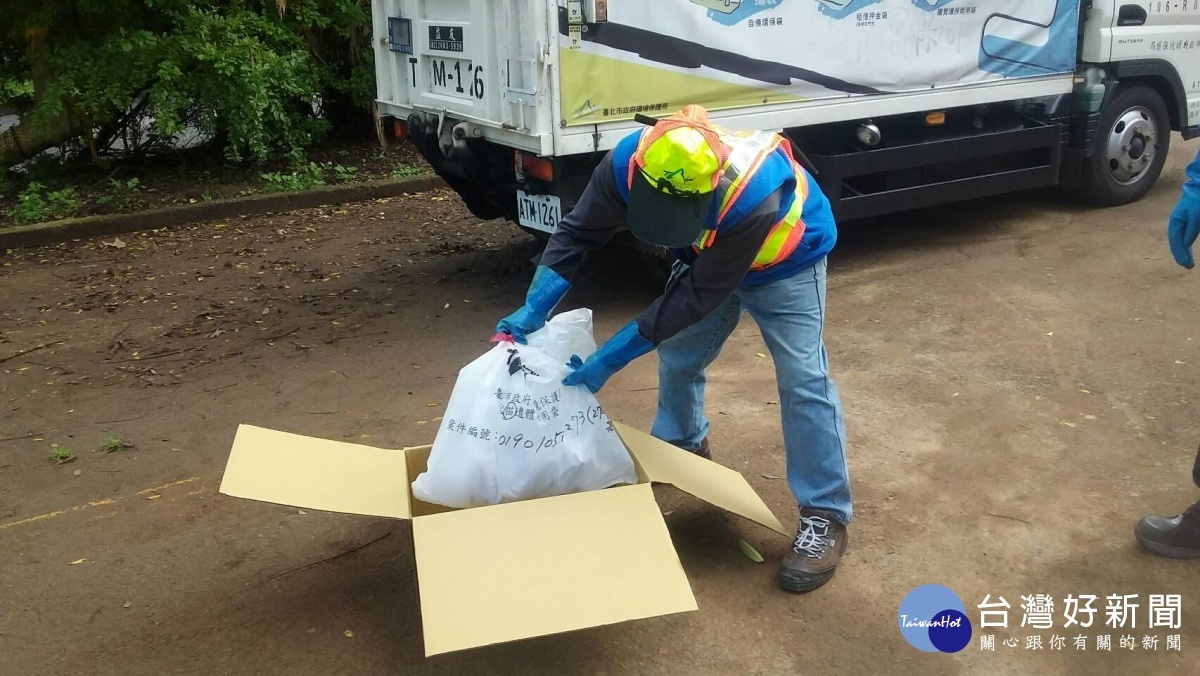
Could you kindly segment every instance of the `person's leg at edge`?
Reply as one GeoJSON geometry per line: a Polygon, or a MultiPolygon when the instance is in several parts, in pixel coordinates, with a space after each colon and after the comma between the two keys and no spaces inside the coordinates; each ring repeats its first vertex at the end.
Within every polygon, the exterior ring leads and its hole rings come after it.
{"type": "Polygon", "coordinates": [[[659,361],[658,407],[651,430],[652,436],[705,457],[709,457],[707,442],[709,424],[704,412],[706,369],[717,357],[726,340],[737,325],[741,315],[741,303],[734,293],[703,319],[660,344],[657,350],[659,361]]]}
{"type": "MultiPolygon", "coordinates": [[[[1173,558],[1200,558],[1200,502],[1196,502],[1182,513],[1174,517],[1156,516],[1146,516],[1135,525],[1135,537],[1144,548],[1157,555],[1173,558]]],[[[1193,482],[1200,487],[1200,451],[1198,451],[1193,468],[1193,482]]]]}
{"type": "Polygon", "coordinates": [[[823,341],[826,287],[826,261],[822,259],[810,268],[783,280],[741,290],[741,297],[749,313],[759,325],[776,367],[789,485],[801,509],[797,537],[783,564],[780,583],[788,591],[809,591],[826,583],[833,575],[849,538],[846,529],[854,514],[847,465],[844,414],[837,388],[829,373],[828,357],[823,341]]]}

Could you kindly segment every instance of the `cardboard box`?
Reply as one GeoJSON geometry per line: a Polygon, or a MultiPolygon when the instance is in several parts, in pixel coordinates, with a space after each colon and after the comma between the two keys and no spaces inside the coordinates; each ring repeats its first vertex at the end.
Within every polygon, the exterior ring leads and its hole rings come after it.
{"type": "Polygon", "coordinates": [[[649,482],[668,483],[716,506],[790,536],[740,473],[693,455],[632,428],[613,423],[636,464],[639,483],[594,491],[460,510],[425,503],[412,496],[409,484],[425,469],[431,446],[391,450],[313,438],[247,425],[239,426],[219,491],[225,495],[318,510],[411,520],[426,656],[514,640],[694,610],[698,608],[649,482]]]}

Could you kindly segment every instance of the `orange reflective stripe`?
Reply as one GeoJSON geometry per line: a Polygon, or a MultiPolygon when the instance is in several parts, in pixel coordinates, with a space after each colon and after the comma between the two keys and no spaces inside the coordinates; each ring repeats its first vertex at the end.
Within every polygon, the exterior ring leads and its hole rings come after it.
{"type": "Polygon", "coordinates": [[[802,203],[806,201],[809,194],[809,187],[806,173],[795,159],[790,141],[786,138],[782,138],[780,144],[784,149],[792,165],[796,179],[798,196],[802,203]]]}
{"type": "MultiPolygon", "coordinates": [[[[802,222],[792,227],[782,240],[782,244],[776,254],[768,258],[761,252],[752,264],[750,270],[757,271],[765,269],[785,260],[792,255],[802,240],[805,229],[802,222]]],[[[781,228],[785,225],[781,223],[775,227],[781,228]]]]}
{"type": "Polygon", "coordinates": [[[728,211],[740,196],[752,177],[762,165],[773,149],[765,149],[754,158],[750,167],[745,172],[740,172],[736,180],[726,193],[723,202],[718,219],[724,218],[728,211]]]}
{"type": "Polygon", "coordinates": [[[650,143],[649,137],[651,136],[652,130],[643,130],[640,137],[638,145],[630,161],[628,171],[628,187],[632,189],[635,172],[639,165],[637,160],[643,155],[646,148],[650,143]]]}
{"type": "Polygon", "coordinates": [[[802,220],[803,206],[803,201],[797,193],[787,213],[772,229],[754,260],[750,270],[760,270],[785,260],[795,251],[802,239],[806,228],[802,220]]]}
{"type": "Polygon", "coordinates": [[[793,163],[794,173],[796,177],[796,185],[797,199],[802,203],[808,200],[809,190],[808,180],[806,174],[797,164],[793,163]]]}
{"type": "Polygon", "coordinates": [[[771,231],[755,259],[751,269],[756,270],[765,268],[785,260],[792,255],[801,242],[806,229],[802,216],[808,190],[807,180],[802,169],[793,162],[794,171],[797,181],[797,186],[793,201],[787,213],[771,231]]]}
{"type": "Polygon", "coordinates": [[[749,136],[730,136],[725,139],[732,148],[727,164],[727,172],[731,171],[735,174],[722,200],[717,220],[724,218],[751,179],[772,152],[779,146],[783,139],[778,135],[765,132],[757,132],[749,136]]]}
{"type": "Polygon", "coordinates": [[[698,253],[704,249],[711,247],[715,241],[717,234],[716,230],[703,229],[692,246],[693,251],[698,253]]]}
{"type": "Polygon", "coordinates": [[[760,270],[769,266],[777,261],[778,254],[783,248],[788,235],[793,230],[781,220],[773,226],[762,247],[757,254],[751,266],[751,270],[760,270]]]}

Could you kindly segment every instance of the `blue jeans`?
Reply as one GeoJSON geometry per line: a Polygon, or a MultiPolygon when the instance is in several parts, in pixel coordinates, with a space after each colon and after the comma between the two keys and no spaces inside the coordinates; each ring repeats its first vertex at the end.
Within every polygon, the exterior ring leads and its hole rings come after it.
{"type": "Polygon", "coordinates": [[[707,370],[740,320],[743,307],[757,323],[774,362],[779,393],[788,482],[799,506],[833,511],[840,522],[849,523],[853,515],[847,463],[843,410],[836,386],[829,375],[828,358],[822,337],[826,289],[826,259],[791,277],[761,285],[740,287],[708,316],[659,345],[659,405],[651,432],[654,437],[693,451],[709,433],[709,423],[703,412],[707,370]]]}

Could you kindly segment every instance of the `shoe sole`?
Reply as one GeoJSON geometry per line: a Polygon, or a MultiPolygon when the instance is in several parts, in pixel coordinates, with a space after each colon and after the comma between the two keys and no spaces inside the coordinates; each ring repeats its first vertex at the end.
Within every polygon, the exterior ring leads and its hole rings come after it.
{"type": "Polygon", "coordinates": [[[812,591],[826,584],[834,575],[836,568],[818,576],[807,576],[802,579],[795,578],[790,576],[785,573],[781,573],[779,580],[779,584],[783,590],[794,593],[804,593],[812,591]]]}
{"type": "MultiPolygon", "coordinates": [[[[800,577],[789,573],[787,568],[780,568],[779,581],[780,587],[786,591],[794,593],[806,593],[825,585],[835,574],[838,566],[835,564],[833,568],[823,573],[808,575],[800,577]]],[[[848,548],[848,542],[844,541],[837,559],[844,556],[848,548]]]]}
{"type": "Polygon", "coordinates": [[[1134,531],[1136,540],[1146,549],[1153,553],[1164,557],[1178,559],[1191,559],[1200,558],[1200,549],[1195,549],[1185,548],[1159,543],[1145,539],[1139,529],[1135,527],[1134,531]]]}

